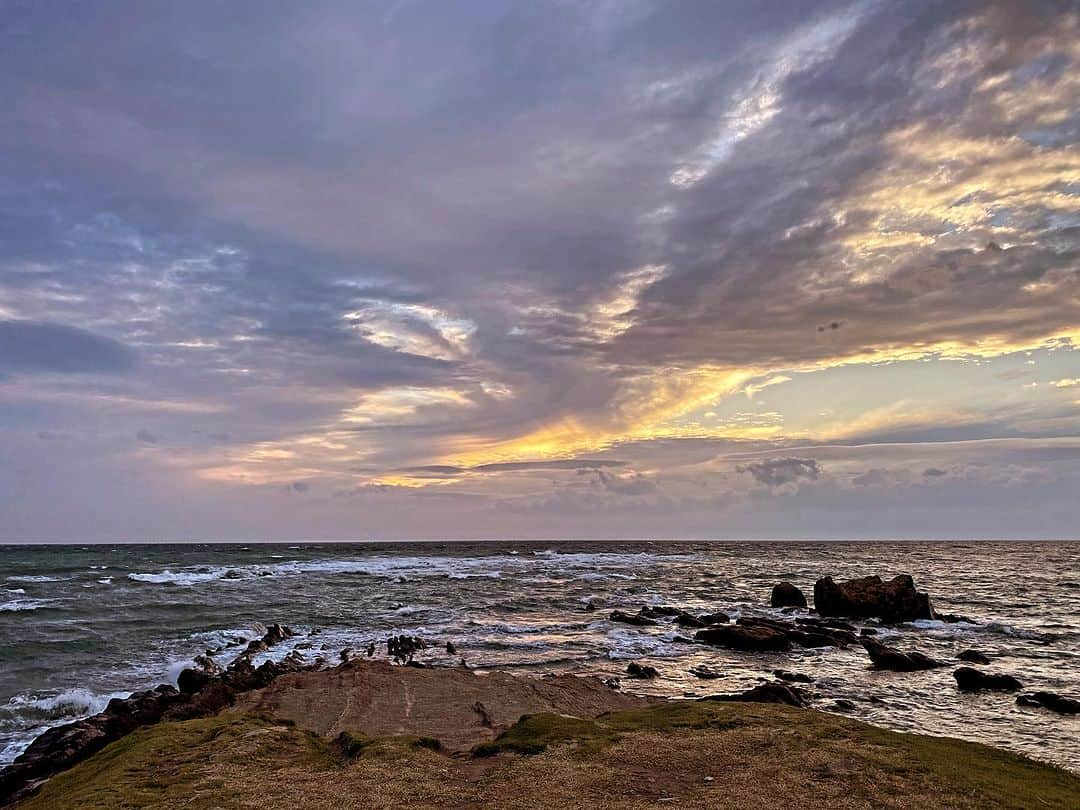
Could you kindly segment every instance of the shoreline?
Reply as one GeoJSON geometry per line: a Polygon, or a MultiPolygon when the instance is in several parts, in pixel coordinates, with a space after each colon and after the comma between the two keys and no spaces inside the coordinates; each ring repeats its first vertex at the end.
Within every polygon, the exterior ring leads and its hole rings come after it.
{"type": "MultiPolygon", "coordinates": [[[[344,806],[391,806],[408,798],[415,806],[462,806],[563,807],[571,789],[580,806],[643,806],[677,800],[681,806],[748,807],[784,802],[840,807],[915,807],[932,796],[940,807],[1066,807],[1080,797],[1080,777],[1061,769],[980,744],[887,731],[852,719],[788,704],[799,688],[778,681],[753,693],[669,701],[615,690],[598,679],[566,675],[544,678],[496,671],[481,675],[464,668],[426,667],[360,658],[322,669],[284,665],[265,669],[260,677],[241,667],[254,688],[225,695],[211,675],[184,699],[162,690],[163,702],[182,710],[130,728],[17,797],[16,810],[47,810],[64,807],[169,807],[182,797],[201,797],[195,806],[246,807],[260,794],[268,808],[342,801],[344,806]]],[[[113,713],[133,717],[144,694],[112,707],[113,713]]]]}

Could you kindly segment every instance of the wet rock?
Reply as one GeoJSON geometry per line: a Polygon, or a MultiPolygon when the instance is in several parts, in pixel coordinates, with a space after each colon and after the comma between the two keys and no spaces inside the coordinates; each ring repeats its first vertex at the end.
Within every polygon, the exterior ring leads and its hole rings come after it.
{"type": "Polygon", "coordinates": [[[242,575],[238,571],[230,569],[223,576],[224,579],[232,580],[241,579],[242,575]]]}
{"type": "Polygon", "coordinates": [[[960,667],[953,673],[960,691],[967,692],[973,692],[985,690],[1004,691],[1016,691],[1022,688],[1021,682],[1011,675],[997,674],[988,674],[970,667],[960,667]]]}
{"type": "Polygon", "coordinates": [[[878,630],[874,628],[866,627],[860,628],[859,635],[862,636],[874,636],[878,634],[878,630]]]}
{"type": "Polygon", "coordinates": [[[780,681],[772,681],[754,687],[744,692],[731,694],[710,696],[702,699],[716,701],[732,701],[776,703],[804,708],[808,705],[805,697],[801,691],[780,681]]]}
{"type": "Polygon", "coordinates": [[[856,632],[856,626],[838,619],[830,618],[806,617],[800,617],[795,618],[795,623],[799,625],[805,625],[815,627],[822,627],[831,629],[844,630],[851,632],[856,632]]]}
{"type": "Polygon", "coordinates": [[[268,647],[273,646],[295,635],[293,631],[289,628],[280,624],[275,623],[270,626],[262,638],[262,640],[268,647]]]}
{"type": "Polygon", "coordinates": [[[856,709],[856,704],[850,700],[846,699],[835,699],[832,706],[835,710],[842,711],[852,711],[856,709]]]}
{"type": "Polygon", "coordinates": [[[191,695],[199,691],[211,681],[212,676],[201,669],[189,668],[185,668],[179,674],[177,680],[178,688],[181,693],[191,695]]]}
{"type": "Polygon", "coordinates": [[[374,656],[376,649],[376,645],[374,642],[370,642],[365,649],[365,653],[368,658],[370,658],[374,656]]]}
{"type": "Polygon", "coordinates": [[[646,616],[638,614],[632,614],[619,610],[614,610],[608,617],[610,621],[638,626],[655,626],[659,623],[646,616]]]}
{"type": "Polygon", "coordinates": [[[604,685],[613,690],[619,690],[621,687],[621,680],[616,677],[610,677],[603,680],[604,685]]]}
{"type": "Polygon", "coordinates": [[[670,606],[643,606],[639,611],[639,615],[649,618],[670,617],[675,617],[685,612],[678,608],[670,606]]]}
{"type": "Polygon", "coordinates": [[[717,679],[722,677],[722,673],[705,665],[700,665],[689,668],[688,672],[698,678],[705,680],[717,679]]]}
{"type": "Polygon", "coordinates": [[[706,623],[697,617],[687,613],[682,613],[675,618],[675,624],[683,627],[698,628],[705,627],[706,623]]]}
{"type": "Polygon", "coordinates": [[[719,611],[708,614],[705,614],[698,617],[706,626],[718,624],[725,624],[731,621],[729,614],[719,611]]]}
{"type": "Polygon", "coordinates": [[[451,641],[447,641],[445,647],[447,654],[451,655],[455,655],[457,651],[456,647],[451,641]]]}
{"type": "Polygon", "coordinates": [[[956,659],[966,662],[985,665],[990,663],[989,657],[979,651],[972,649],[967,649],[957,654],[956,659]]]}
{"type": "Polygon", "coordinates": [[[857,641],[855,634],[848,631],[820,625],[807,626],[778,620],[756,617],[742,617],[735,623],[740,626],[758,626],[767,627],[783,634],[794,645],[809,648],[818,648],[832,646],[844,647],[857,641]]]}
{"type": "Polygon", "coordinates": [[[878,617],[889,623],[913,621],[917,619],[934,619],[935,615],[928,594],[916,591],[912,577],[908,575],[900,575],[885,583],[877,575],[837,583],[830,577],[819,578],[814,587],[814,598],[816,611],[823,616],[878,617]]]}
{"type": "Polygon", "coordinates": [[[785,581],[779,583],[773,587],[770,600],[770,605],[775,608],[788,607],[799,607],[803,608],[807,607],[807,600],[800,588],[789,582],[785,581]]]}
{"type": "Polygon", "coordinates": [[[785,633],[763,625],[720,625],[700,630],[694,635],[696,639],[708,644],[746,651],[787,651],[791,649],[791,642],[785,633]]]}
{"type": "Polygon", "coordinates": [[[630,677],[636,679],[652,679],[658,677],[660,673],[656,668],[648,665],[642,665],[635,662],[630,662],[627,667],[626,674],[630,677]]]}
{"type": "Polygon", "coordinates": [[[1080,714],[1080,701],[1051,692],[1039,691],[1038,692],[1023,694],[1017,697],[1016,701],[1017,705],[1032,707],[1045,708],[1061,714],[1080,714]]]}
{"type": "Polygon", "coordinates": [[[939,613],[935,613],[935,618],[947,623],[959,623],[978,624],[975,620],[961,614],[939,613]]]}
{"type": "Polygon", "coordinates": [[[805,674],[779,669],[773,671],[773,675],[777,678],[783,681],[809,684],[814,682],[813,678],[805,674]]]}
{"type": "Polygon", "coordinates": [[[931,669],[946,666],[945,662],[937,660],[916,651],[906,653],[885,645],[872,638],[861,638],[861,644],[866,650],[874,666],[879,669],[901,672],[910,672],[931,669]]]}
{"type": "Polygon", "coordinates": [[[582,609],[587,612],[591,612],[597,610],[597,604],[593,600],[589,600],[589,601],[585,603],[582,609]]]}
{"type": "Polygon", "coordinates": [[[268,648],[267,644],[261,639],[255,639],[250,641],[245,649],[246,654],[253,654],[267,650],[268,648]]]}

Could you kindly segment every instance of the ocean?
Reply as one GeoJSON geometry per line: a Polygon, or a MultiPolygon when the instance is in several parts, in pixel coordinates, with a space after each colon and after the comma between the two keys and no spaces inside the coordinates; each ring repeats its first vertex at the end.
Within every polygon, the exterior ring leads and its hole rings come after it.
{"type": "Polygon", "coordinates": [[[814,706],[896,730],[957,737],[1006,748],[1080,772],[1080,719],[1016,705],[1010,693],[960,694],[951,675],[953,667],[914,673],[875,672],[861,647],[800,649],[787,653],[747,653],[681,643],[674,636],[693,633],[674,626],[638,627],[612,623],[605,618],[613,608],[636,611],[645,604],[676,605],[697,613],[723,611],[736,616],[780,616],[767,605],[773,584],[791,580],[810,596],[815,579],[910,573],[940,611],[968,616],[972,622],[921,621],[877,630],[885,643],[947,659],[970,647],[993,659],[986,671],[1014,674],[1029,692],[1040,688],[1080,698],[1080,543],[1072,542],[482,542],[366,544],[132,544],[76,546],[0,546],[0,766],[13,760],[43,729],[100,711],[110,698],[175,679],[194,656],[212,649],[224,665],[269,623],[282,622],[299,633],[255,660],[297,652],[336,663],[342,650],[362,651],[372,641],[385,658],[387,636],[407,632],[430,642],[418,659],[428,664],[542,673],[556,670],[619,677],[633,659],[660,670],[655,681],[622,680],[624,689],[680,698],[747,689],[780,668],[809,674],[814,706]],[[701,681],[687,671],[702,663],[722,674],[717,680],[701,681]]]}

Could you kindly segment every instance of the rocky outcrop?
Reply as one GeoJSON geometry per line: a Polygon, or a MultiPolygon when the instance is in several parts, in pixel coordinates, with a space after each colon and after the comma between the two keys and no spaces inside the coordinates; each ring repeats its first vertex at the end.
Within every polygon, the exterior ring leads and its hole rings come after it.
{"type": "Polygon", "coordinates": [[[861,644],[867,652],[875,668],[885,670],[901,672],[909,672],[939,668],[947,664],[916,651],[906,653],[885,645],[875,639],[868,637],[860,638],[861,644]]]}
{"type": "MultiPolygon", "coordinates": [[[[282,674],[317,668],[322,663],[307,665],[297,653],[280,662],[268,661],[255,668],[253,664],[247,649],[224,671],[206,655],[195,658],[196,666],[182,671],[178,678],[179,689],[166,685],[111,700],[99,714],[49,729],[37,737],[14,762],[0,773],[0,806],[31,794],[43,781],[92,755],[110,743],[123,737],[140,727],[166,720],[185,720],[215,714],[234,703],[238,693],[265,687],[282,674]]],[[[282,625],[272,625],[265,635],[256,641],[264,645],[278,643],[293,634],[282,625]]]]}
{"type": "Polygon", "coordinates": [[[1013,676],[1004,674],[988,674],[970,667],[961,667],[953,672],[959,690],[965,692],[975,692],[984,690],[1005,691],[1016,691],[1022,688],[1021,682],[1013,676]]]}
{"type": "Polygon", "coordinates": [[[690,667],[688,671],[697,678],[705,680],[709,680],[721,678],[723,674],[719,671],[711,668],[705,665],[697,665],[699,666],[690,667]]]}
{"type": "Polygon", "coordinates": [[[807,608],[807,601],[805,596],[801,590],[790,582],[784,581],[774,586],[771,593],[770,604],[773,607],[796,607],[807,608]]]}
{"type": "Polygon", "coordinates": [[[830,577],[819,578],[814,587],[814,601],[817,612],[822,616],[877,617],[888,623],[895,623],[934,618],[934,612],[928,594],[916,591],[912,576],[900,575],[885,583],[879,576],[870,576],[838,583],[830,577]]]}
{"type": "Polygon", "coordinates": [[[855,634],[847,630],[830,627],[822,623],[807,624],[800,622],[795,623],[758,617],[742,617],[737,621],[737,625],[748,626],[764,626],[783,633],[793,645],[808,648],[818,648],[831,646],[844,647],[857,641],[855,634]]]}
{"type": "Polygon", "coordinates": [[[681,609],[676,607],[660,605],[662,606],[644,606],[639,610],[639,614],[648,618],[654,618],[665,617],[669,618],[678,616],[685,612],[681,609]]]}
{"type": "Polygon", "coordinates": [[[990,663],[990,659],[985,654],[973,649],[967,649],[957,654],[956,658],[961,661],[972,663],[985,665],[990,663]]]}
{"type": "Polygon", "coordinates": [[[771,681],[756,686],[746,691],[739,693],[709,696],[702,699],[713,701],[729,701],[771,703],[775,703],[804,708],[808,705],[806,698],[800,690],[780,681],[771,681]]]}
{"type": "Polygon", "coordinates": [[[1080,714],[1080,701],[1051,692],[1039,691],[1038,692],[1022,694],[1016,698],[1017,705],[1031,707],[1044,708],[1062,714],[1080,714]]]}

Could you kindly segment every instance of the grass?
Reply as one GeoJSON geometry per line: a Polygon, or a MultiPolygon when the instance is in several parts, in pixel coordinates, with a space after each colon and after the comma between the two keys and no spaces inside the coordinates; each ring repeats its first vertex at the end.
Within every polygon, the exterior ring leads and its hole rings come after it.
{"type": "Polygon", "coordinates": [[[452,757],[441,751],[438,740],[420,736],[369,737],[345,731],[331,742],[271,719],[231,714],[143,729],[111,745],[87,761],[45,783],[40,793],[19,805],[18,810],[173,808],[240,810],[297,806],[370,807],[651,807],[662,799],[675,798],[681,807],[755,808],[798,805],[837,808],[1080,808],[1080,779],[1070,773],[988,747],[955,740],[889,732],[844,717],[774,705],[676,701],[645,708],[612,712],[590,719],[547,713],[527,715],[492,742],[477,748],[475,757],[452,757]]]}

